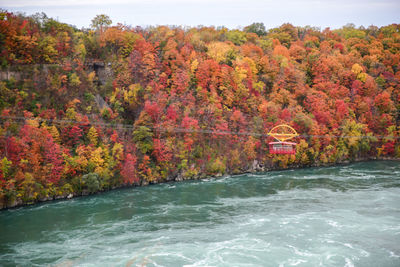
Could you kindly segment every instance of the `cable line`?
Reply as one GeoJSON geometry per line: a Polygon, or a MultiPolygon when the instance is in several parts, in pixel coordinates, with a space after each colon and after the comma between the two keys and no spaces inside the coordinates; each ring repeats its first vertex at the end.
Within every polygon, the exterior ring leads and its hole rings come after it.
{"type": "MultiPolygon", "coordinates": [[[[56,124],[71,124],[90,125],[102,127],[108,127],[113,128],[117,130],[133,130],[138,129],[142,126],[135,126],[127,124],[109,123],[86,121],[67,120],[57,119],[32,118],[28,118],[15,116],[0,116],[0,120],[6,121],[7,120],[18,121],[19,124],[25,123],[26,120],[35,120],[41,122],[46,122],[56,124]]],[[[180,133],[200,133],[205,134],[228,135],[248,136],[265,137],[269,137],[272,135],[264,133],[246,132],[222,131],[210,129],[193,129],[174,127],[172,128],[164,127],[144,126],[154,131],[169,133],[169,132],[180,133]]],[[[347,135],[314,135],[302,134],[295,137],[306,138],[343,138],[378,139],[400,139],[400,136],[382,136],[384,135],[377,136],[361,135],[357,136],[347,135]]]]}

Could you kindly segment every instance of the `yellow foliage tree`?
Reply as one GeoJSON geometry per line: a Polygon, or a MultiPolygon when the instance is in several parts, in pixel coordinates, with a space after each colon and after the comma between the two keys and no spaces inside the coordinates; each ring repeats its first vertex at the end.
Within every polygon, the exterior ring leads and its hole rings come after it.
{"type": "Polygon", "coordinates": [[[96,128],[95,128],[92,126],[89,130],[87,135],[90,142],[92,144],[95,146],[97,146],[98,140],[98,134],[96,128]]]}
{"type": "Polygon", "coordinates": [[[229,51],[232,49],[230,45],[226,43],[222,42],[213,42],[207,45],[208,50],[207,55],[212,58],[219,63],[224,62],[225,62],[229,51]]]}
{"type": "Polygon", "coordinates": [[[57,130],[56,126],[53,125],[47,128],[49,132],[52,136],[54,140],[56,143],[60,143],[61,139],[60,140],[60,135],[58,129],[57,130]]]}
{"type": "Polygon", "coordinates": [[[357,79],[363,82],[365,82],[368,76],[368,74],[364,72],[363,73],[363,68],[358,64],[357,63],[353,65],[351,71],[357,75],[357,79]]]}
{"type": "Polygon", "coordinates": [[[96,167],[102,167],[104,163],[104,160],[102,156],[103,152],[103,149],[100,147],[98,147],[98,148],[93,151],[92,150],[90,161],[94,163],[96,167]]]}
{"type": "Polygon", "coordinates": [[[112,156],[118,161],[122,160],[123,158],[123,145],[120,143],[115,143],[112,149],[112,156]]]}

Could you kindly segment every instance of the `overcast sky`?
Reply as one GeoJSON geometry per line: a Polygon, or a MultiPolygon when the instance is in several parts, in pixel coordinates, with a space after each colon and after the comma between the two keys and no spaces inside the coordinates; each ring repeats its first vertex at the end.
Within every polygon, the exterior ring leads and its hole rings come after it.
{"type": "Polygon", "coordinates": [[[309,25],[323,28],[328,27],[333,29],[338,28],[348,23],[353,23],[357,26],[367,26],[372,25],[381,26],[400,22],[400,0],[270,0],[129,0],[61,0],[0,0],[0,7],[9,11],[21,11],[29,15],[39,12],[45,12],[48,16],[78,27],[89,27],[91,19],[98,14],[108,14],[114,23],[121,23],[134,26],[159,25],[184,25],[191,26],[204,25],[225,26],[229,28],[235,28],[248,25],[254,22],[263,22],[267,28],[272,28],[288,22],[296,26],[304,26],[309,25]]]}

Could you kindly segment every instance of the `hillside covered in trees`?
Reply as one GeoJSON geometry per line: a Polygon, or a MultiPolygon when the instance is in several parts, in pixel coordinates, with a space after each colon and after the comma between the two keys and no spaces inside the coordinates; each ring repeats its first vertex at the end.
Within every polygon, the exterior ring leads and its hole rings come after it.
{"type": "Polygon", "coordinates": [[[121,25],[112,26],[106,15],[94,17],[91,29],[78,29],[40,14],[29,16],[0,11],[0,62],[1,66],[0,101],[0,207],[4,207],[97,192],[127,185],[141,185],[173,180],[193,179],[208,176],[300,166],[322,165],[368,158],[400,158],[400,112],[400,25],[394,24],[379,28],[374,26],[357,28],[350,24],[336,30],[301,27],[285,24],[267,31],[262,23],[251,24],[242,30],[210,27],[187,28],[163,26],[144,28],[121,25]],[[273,127],[282,123],[289,124],[301,134],[295,155],[271,155],[267,145],[273,139],[264,135],[273,127]]]}

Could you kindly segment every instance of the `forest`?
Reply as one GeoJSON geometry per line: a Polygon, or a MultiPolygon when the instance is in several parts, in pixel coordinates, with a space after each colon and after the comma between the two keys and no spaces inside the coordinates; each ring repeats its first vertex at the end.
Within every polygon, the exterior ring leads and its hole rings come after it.
{"type": "Polygon", "coordinates": [[[97,15],[90,28],[80,29],[48,17],[43,13],[28,15],[0,10],[0,208],[89,194],[126,186],[137,186],[163,182],[295,167],[328,165],[364,159],[400,158],[400,25],[357,27],[350,23],[336,30],[294,26],[289,23],[267,30],[263,23],[254,23],[239,30],[222,27],[205,27],[155,26],[143,28],[112,23],[107,15],[97,15]],[[269,152],[268,145],[274,139],[265,135],[272,127],[283,123],[292,126],[301,135],[293,140],[298,144],[295,155],[274,155],[269,152]]]}

